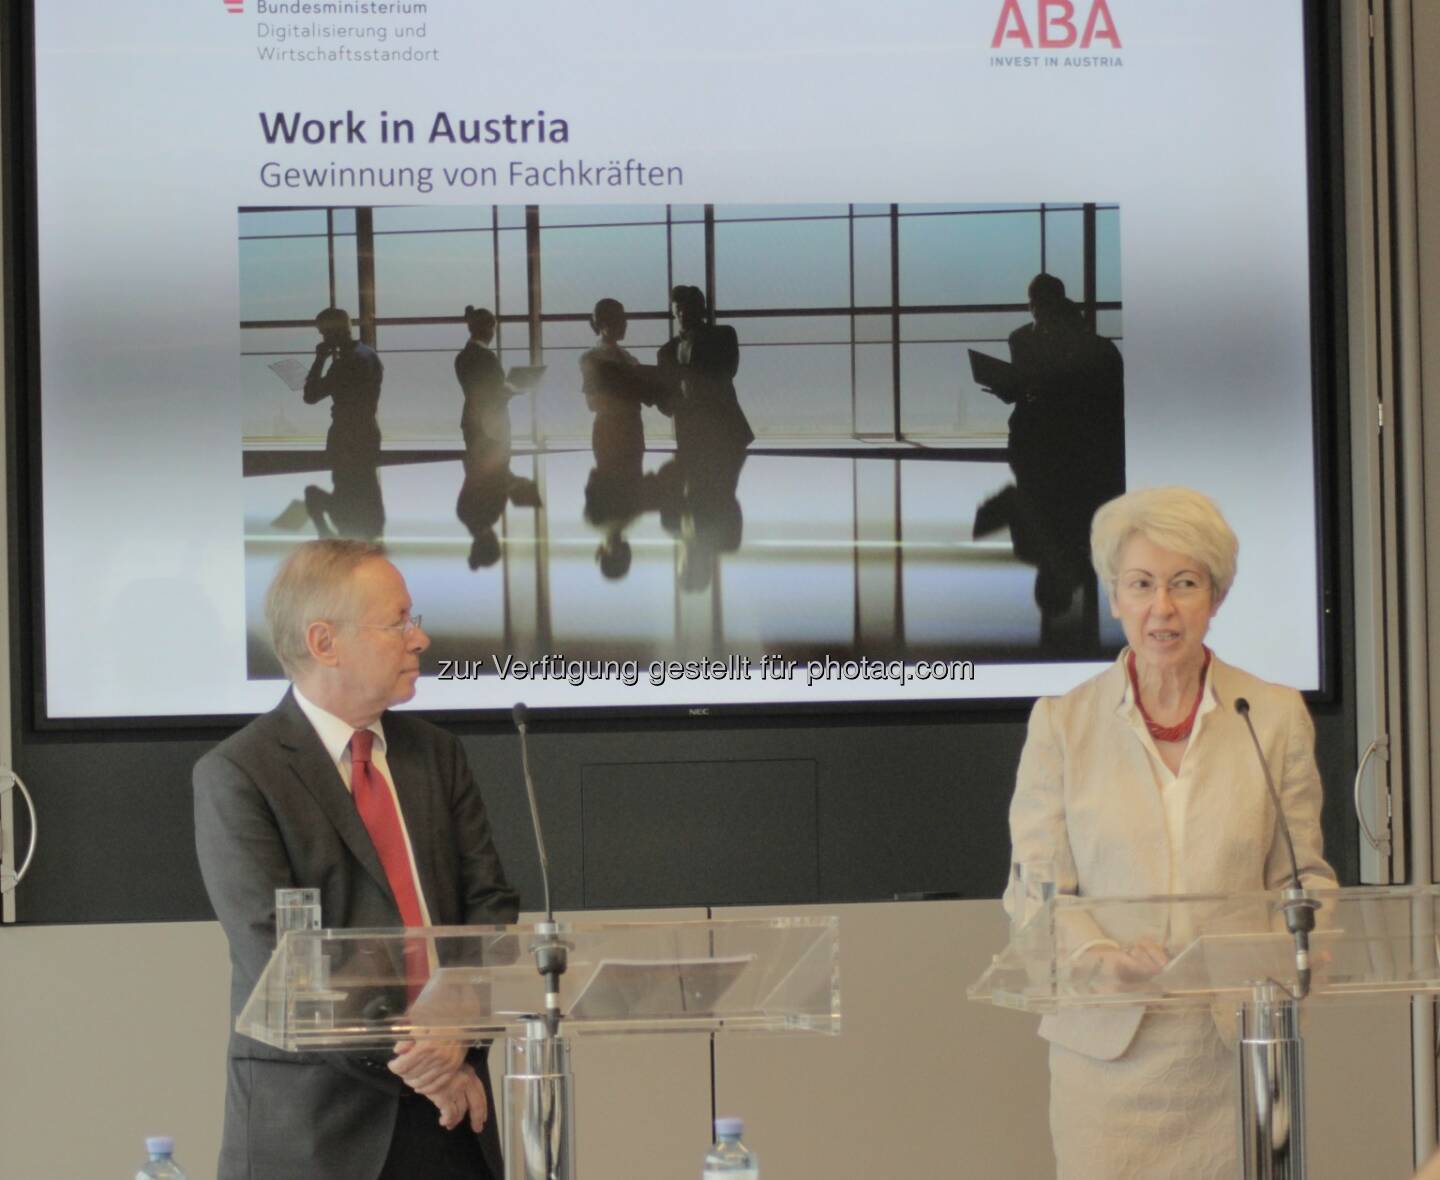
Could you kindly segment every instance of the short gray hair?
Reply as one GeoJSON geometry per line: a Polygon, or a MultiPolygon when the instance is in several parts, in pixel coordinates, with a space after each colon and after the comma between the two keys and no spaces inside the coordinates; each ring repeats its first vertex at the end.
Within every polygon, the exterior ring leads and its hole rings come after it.
{"type": "Polygon", "coordinates": [[[1188,488],[1174,486],[1131,491],[1102,505],[1093,518],[1091,530],[1091,560],[1102,583],[1113,592],[1116,583],[1121,549],[1135,534],[1143,535],[1156,545],[1196,560],[1204,566],[1211,580],[1217,605],[1228,593],[1235,577],[1239,544],[1234,533],[1213,501],[1202,493],[1188,488]]]}
{"type": "Polygon", "coordinates": [[[308,626],[316,620],[339,620],[349,613],[352,605],[351,577],[360,565],[371,559],[385,556],[384,545],[359,540],[329,539],[302,543],[282,562],[266,593],[265,612],[275,653],[287,675],[292,678],[311,660],[305,636],[308,626]]]}

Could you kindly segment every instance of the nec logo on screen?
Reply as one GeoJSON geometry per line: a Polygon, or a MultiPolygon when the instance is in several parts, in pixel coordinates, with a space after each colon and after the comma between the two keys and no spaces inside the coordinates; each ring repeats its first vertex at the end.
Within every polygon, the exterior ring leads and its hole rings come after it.
{"type": "Polygon", "coordinates": [[[1088,13],[1082,26],[1077,24],[1077,3],[1070,0],[1033,0],[1026,6],[1019,0],[1005,0],[990,47],[995,50],[1013,42],[1024,48],[1060,49],[1075,47],[1088,50],[1095,41],[1106,42],[1116,50],[1122,48],[1120,36],[1106,0],[1078,0],[1078,6],[1083,9],[1088,4],[1088,13]],[[1027,24],[1026,7],[1032,10],[1032,20],[1027,24]],[[1032,27],[1038,37],[1032,37],[1032,27]]]}

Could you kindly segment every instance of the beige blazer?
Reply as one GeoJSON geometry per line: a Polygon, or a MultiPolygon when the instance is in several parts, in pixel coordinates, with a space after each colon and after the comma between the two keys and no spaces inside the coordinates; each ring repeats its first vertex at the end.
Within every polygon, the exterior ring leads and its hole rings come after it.
{"type": "MultiPolygon", "coordinates": [[[[1323,857],[1321,825],[1322,789],[1314,756],[1314,728],[1298,691],[1261,680],[1213,658],[1201,707],[1181,769],[1193,782],[1184,810],[1182,846],[1173,849],[1161,793],[1171,781],[1132,697],[1123,654],[1112,667],[1061,697],[1038,699],[1031,715],[1010,810],[1010,826],[1014,861],[1049,860],[1055,865],[1057,891],[1096,898],[1170,893],[1173,858],[1179,858],[1186,893],[1256,891],[1285,887],[1289,878],[1288,857],[1273,805],[1243,720],[1233,709],[1236,698],[1247,698],[1259,740],[1285,809],[1302,878],[1308,887],[1333,888],[1337,879],[1323,857]]],[[[1144,1013],[1139,1006],[1047,1016],[1041,1021],[1040,1034],[1057,1044],[1100,1059],[1115,1059],[1129,1047],[1144,1013]]]]}

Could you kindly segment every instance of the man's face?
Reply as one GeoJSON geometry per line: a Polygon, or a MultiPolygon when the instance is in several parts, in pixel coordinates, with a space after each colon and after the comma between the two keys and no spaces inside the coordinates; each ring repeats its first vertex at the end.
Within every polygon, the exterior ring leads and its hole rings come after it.
{"type": "Polygon", "coordinates": [[[672,314],[682,331],[687,331],[701,322],[703,317],[698,308],[690,303],[677,302],[672,302],[672,314]]]}
{"type": "Polygon", "coordinates": [[[378,716],[386,708],[413,698],[420,672],[419,657],[431,642],[422,629],[406,627],[414,607],[403,577],[389,561],[378,557],[363,562],[351,576],[352,606],[348,620],[338,628],[335,648],[341,691],[353,703],[355,713],[378,716]]]}
{"type": "Polygon", "coordinates": [[[348,317],[319,317],[316,323],[316,327],[325,343],[333,347],[338,347],[351,340],[351,329],[348,317]]]}

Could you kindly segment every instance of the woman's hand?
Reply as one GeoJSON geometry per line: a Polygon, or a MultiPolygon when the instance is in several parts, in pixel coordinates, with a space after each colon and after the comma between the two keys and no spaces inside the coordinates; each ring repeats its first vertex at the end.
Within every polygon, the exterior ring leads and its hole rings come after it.
{"type": "Polygon", "coordinates": [[[1169,958],[1159,943],[1147,938],[1142,938],[1127,947],[1101,946],[1090,949],[1081,956],[1082,961],[1091,964],[1095,977],[1118,984],[1122,987],[1147,983],[1168,966],[1169,958]]]}

